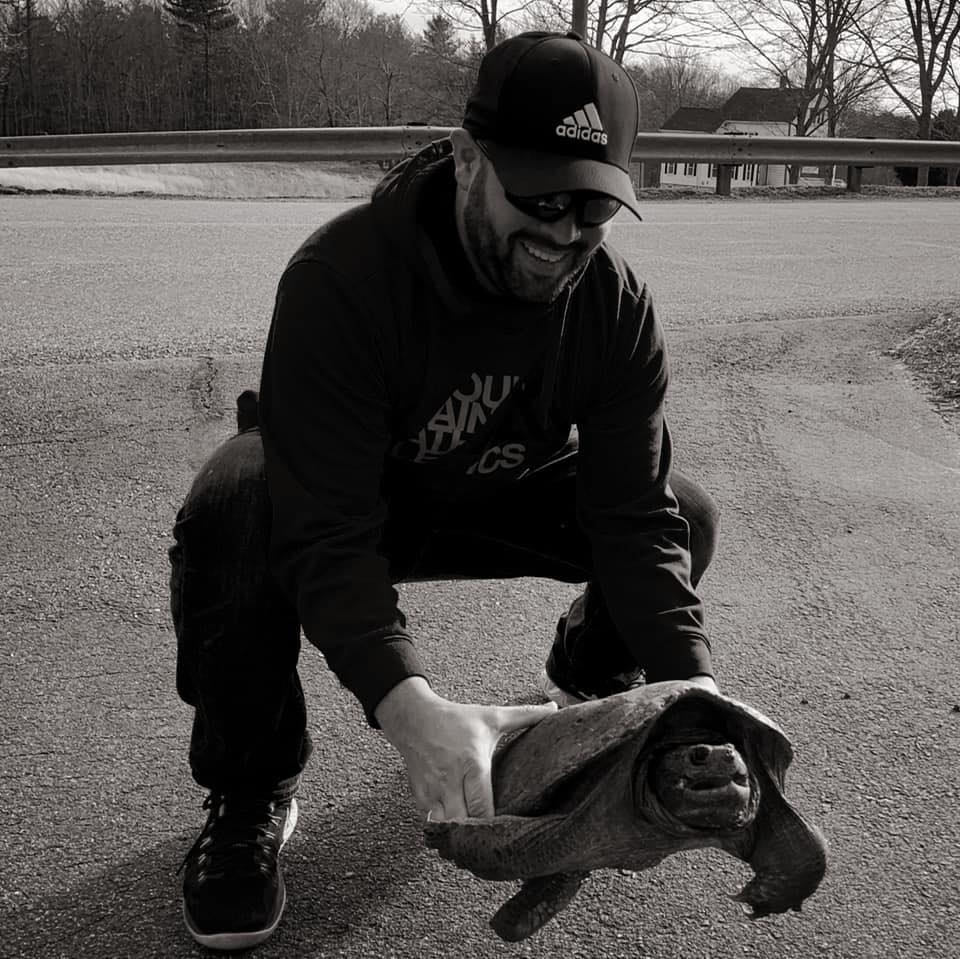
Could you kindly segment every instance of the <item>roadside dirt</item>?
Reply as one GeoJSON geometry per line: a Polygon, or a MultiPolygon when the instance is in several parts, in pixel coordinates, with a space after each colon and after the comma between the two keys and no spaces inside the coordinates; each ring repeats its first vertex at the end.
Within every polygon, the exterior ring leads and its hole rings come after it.
{"type": "Polygon", "coordinates": [[[953,312],[943,312],[927,318],[920,322],[907,337],[888,351],[888,355],[900,359],[917,378],[921,389],[928,395],[934,407],[954,429],[960,432],[960,314],[953,312]]]}

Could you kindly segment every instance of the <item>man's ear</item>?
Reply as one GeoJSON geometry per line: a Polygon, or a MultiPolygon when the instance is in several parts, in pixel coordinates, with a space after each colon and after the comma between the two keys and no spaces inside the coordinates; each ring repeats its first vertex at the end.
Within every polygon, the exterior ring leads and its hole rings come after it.
{"type": "Polygon", "coordinates": [[[455,176],[459,189],[465,190],[471,183],[482,162],[482,152],[469,132],[462,128],[457,128],[450,131],[450,136],[455,164],[455,176]]]}

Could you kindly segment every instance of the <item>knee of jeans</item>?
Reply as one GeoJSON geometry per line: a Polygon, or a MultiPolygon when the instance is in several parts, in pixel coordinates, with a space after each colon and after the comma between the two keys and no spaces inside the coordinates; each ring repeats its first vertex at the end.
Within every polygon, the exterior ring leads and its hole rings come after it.
{"type": "Polygon", "coordinates": [[[695,516],[686,516],[690,530],[690,549],[692,565],[692,579],[695,586],[712,560],[717,548],[720,530],[720,510],[715,501],[707,495],[702,499],[695,516]]]}
{"type": "Polygon", "coordinates": [[[270,507],[264,465],[262,445],[259,430],[253,429],[229,438],[211,455],[199,470],[178,514],[174,530],[177,541],[181,541],[185,530],[198,527],[223,530],[230,539],[230,532],[262,523],[269,517],[270,507]]]}
{"type": "Polygon", "coordinates": [[[715,500],[708,493],[700,519],[702,534],[710,546],[710,554],[714,552],[719,535],[720,527],[720,509],[715,500]]]}

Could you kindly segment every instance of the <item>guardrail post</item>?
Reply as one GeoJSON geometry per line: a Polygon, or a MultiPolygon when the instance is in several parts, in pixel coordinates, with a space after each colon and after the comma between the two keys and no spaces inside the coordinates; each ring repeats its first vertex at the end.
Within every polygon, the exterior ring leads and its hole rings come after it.
{"type": "Polygon", "coordinates": [[[725,196],[731,196],[731,183],[734,166],[727,164],[720,164],[717,166],[716,189],[716,195],[725,196]]]}
{"type": "Polygon", "coordinates": [[[862,173],[865,167],[861,166],[847,165],[846,187],[846,191],[852,193],[861,193],[862,173]]]}

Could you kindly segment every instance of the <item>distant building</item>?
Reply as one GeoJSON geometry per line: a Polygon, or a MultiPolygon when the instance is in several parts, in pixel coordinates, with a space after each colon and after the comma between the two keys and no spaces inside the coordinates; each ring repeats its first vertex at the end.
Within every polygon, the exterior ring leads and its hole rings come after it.
{"type": "MultiPolygon", "coordinates": [[[[788,88],[741,87],[718,109],[681,107],[665,122],[660,132],[699,134],[774,136],[794,136],[796,129],[796,104],[794,92],[788,88]]],[[[712,188],[716,186],[716,163],[681,163],[661,163],[660,176],[661,185],[712,188]]],[[[734,168],[732,182],[733,188],[754,185],[782,186],[790,182],[786,165],[742,164],[734,168]]],[[[801,172],[801,182],[821,182],[818,167],[804,167],[801,172]]]]}

